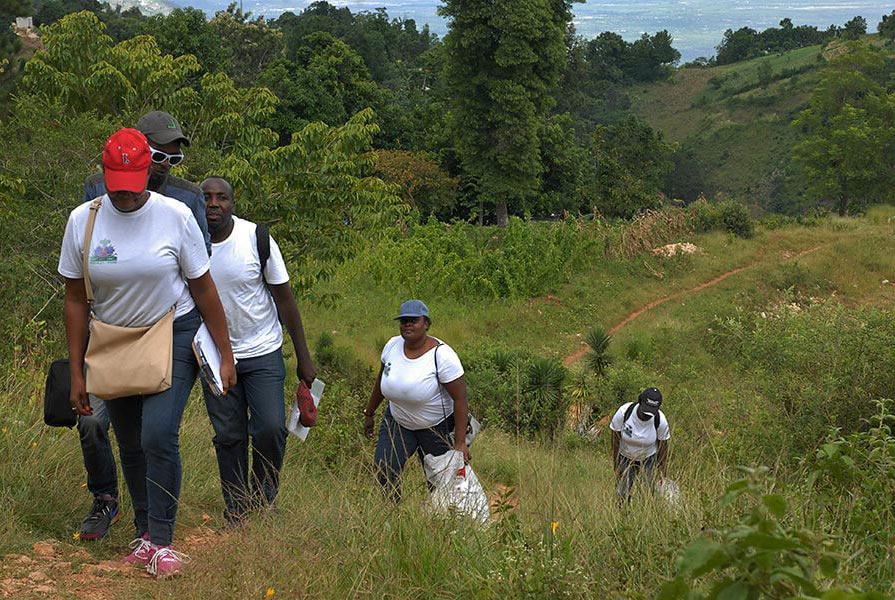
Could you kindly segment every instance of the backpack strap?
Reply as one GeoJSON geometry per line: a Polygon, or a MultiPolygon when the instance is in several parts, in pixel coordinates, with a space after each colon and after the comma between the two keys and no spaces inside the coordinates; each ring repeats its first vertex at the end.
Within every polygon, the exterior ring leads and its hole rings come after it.
{"type": "Polygon", "coordinates": [[[258,224],[256,227],[256,243],[260,264],[262,279],[266,282],[265,273],[266,265],[270,256],[270,235],[267,226],[263,224],[258,224]]]}

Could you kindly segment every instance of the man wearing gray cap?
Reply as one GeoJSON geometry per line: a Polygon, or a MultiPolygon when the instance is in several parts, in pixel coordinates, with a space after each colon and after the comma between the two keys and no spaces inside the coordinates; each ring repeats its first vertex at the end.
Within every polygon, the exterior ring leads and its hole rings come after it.
{"type": "MultiPolygon", "coordinates": [[[[77,424],[87,476],[87,488],[94,496],[93,505],[83,521],[79,533],[79,540],[97,540],[105,537],[109,528],[118,518],[118,486],[115,462],[108,434],[110,423],[105,404],[98,398],[91,396],[90,403],[94,414],[80,417],[77,424]]],[[[189,146],[190,141],[183,133],[178,121],[168,113],[161,111],[152,111],[142,116],[135,127],[146,136],[151,150],[148,189],[182,202],[191,210],[205,239],[207,253],[211,254],[211,243],[206,221],[204,196],[199,186],[170,174],[170,167],[180,164],[184,157],[182,147],[189,146]]],[[[87,177],[84,188],[84,201],[88,202],[106,193],[103,172],[87,177]]]]}

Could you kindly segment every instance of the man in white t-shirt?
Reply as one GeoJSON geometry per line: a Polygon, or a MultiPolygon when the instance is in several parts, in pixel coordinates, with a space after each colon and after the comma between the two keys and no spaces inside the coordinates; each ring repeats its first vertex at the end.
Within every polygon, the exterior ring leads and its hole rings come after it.
{"type": "Polygon", "coordinates": [[[670,430],[664,414],[660,409],[662,398],[661,392],[655,386],[644,390],[640,395],[636,403],[631,402],[623,405],[617,410],[610,422],[610,428],[612,432],[612,457],[614,470],[618,481],[616,491],[621,500],[627,499],[637,477],[640,471],[649,485],[653,486],[656,479],[656,471],[664,478],[666,468],[670,430]]]}
{"type": "Polygon", "coordinates": [[[283,338],[281,320],[292,340],[298,363],[297,376],[309,387],[317,374],[306,343],[299,311],[288,283],[289,277],[283,257],[276,242],[268,235],[269,257],[262,269],[256,224],[233,216],[234,197],[232,187],[222,177],[210,177],[201,183],[212,244],[211,273],[217,286],[227,319],[230,339],[236,363],[238,382],[224,397],[215,396],[203,382],[207,410],[215,432],[214,441],[225,503],[225,517],[229,523],[238,523],[252,506],[267,506],[274,502],[278,488],[278,478],[284,455],[286,439],[284,393],[285,369],[282,352],[283,338]],[[249,471],[249,439],[251,435],[251,475],[249,471]]]}

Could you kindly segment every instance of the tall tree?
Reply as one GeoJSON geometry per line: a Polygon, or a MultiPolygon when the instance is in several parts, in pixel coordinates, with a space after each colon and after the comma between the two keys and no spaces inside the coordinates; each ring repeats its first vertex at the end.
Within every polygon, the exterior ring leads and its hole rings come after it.
{"type": "Polygon", "coordinates": [[[452,95],[449,122],[464,171],[476,180],[481,198],[495,207],[498,225],[506,226],[509,208],[519,209],[538,190],[543,169],[540,153],[540,133],[542,124],[553,104],[551,90],[557,84],[566,59],[565,39],[571,18],[571,2],[567,0],[446,0],[439,13],[449,19],[449,32],[445,38],[446,59],[445,78],[452,95]]]}
{"type": "Polygon", "coordinates": [[[895,96],[888,94],[879,80],[886,77],[886,61],[880,52],[864,44],[851,43],[848,53],[833,60],[825,70],[820,83],[812,94],[809,107],[800,113],[794,124],[805,136],[793,149],[794,163],[803,175],[808,195],[812,200],[833,202],[841,216],[874,200],[890,199],[895,176],[895,133],[890,125],[895,119],[895,96]]]}

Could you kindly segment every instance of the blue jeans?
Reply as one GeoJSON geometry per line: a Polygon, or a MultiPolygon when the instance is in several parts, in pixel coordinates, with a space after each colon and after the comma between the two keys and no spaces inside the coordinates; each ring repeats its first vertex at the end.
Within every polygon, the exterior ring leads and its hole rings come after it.
{"type": "Polygon", "coordinates": [[[390,408],[386,408],[382,420],[375,452],[374,463],[377,478],[384,492],[397,503],[401,500],[400,478],[406,461],[416,451],[422,463],[423,454],[439,456],[452,449],[449,437],[454,430],[454,415],[450,415],[440,423],[431,428],[416,430],[410,430],[397,423],[391,414],[390,408]]]}
{"type": "Polygon", "coordinates": [[[208,414],[215,432],[213,443],[215,447],[225,505],[224,516],[229,521],[238,521],[251,507],[274,503],[278,490],[279,474],[284,458],[286,442],[284,387],[286,372],[281,348],[265,355],[237,360],[237,385],[223,397],[215,396],[203,382],[203,389],[208,414]],[[249,478],[249,436],[252,452],[251,482],[249,478]]]}
{"type": "Polygon", "coordinates": [[[108,494],[114,497],[118,497],[118,489],[116,467],[108,434],[110,425],[109,415],[104,401],[91,395],[89,401],[93,411],[92,415],[79,417],[77,427],[79,434],[84,463],[87,474],[87,488],[95,496],[108,494]]]}
{"type": "Polygon", "coordinates": [[[123,472],[133,504],[137,535],[148,531],[151,542],[158,545],[171,545],[181,486],[181,462],[179,450],[179,430],[184,409],[198,370],[191,346],[192,340],[201,322],[198,310],[194,310],[174,320],[173,335],[172,385],[168,390],[152,395],[121,398],[107,401],[106,406],[118,441],[123,472]]]}
{"type": "Polygon", "coordinates": [[[616,493],[620,501],[628,500],[630,494],[638,475],[642,472],[644,481],[652,490],[655,482],[655,464],[658,457],[654,454],[642,461],[635,461],[620,454],[618,457],[621,475],[618,479],[616,489],[616,493]]]}

